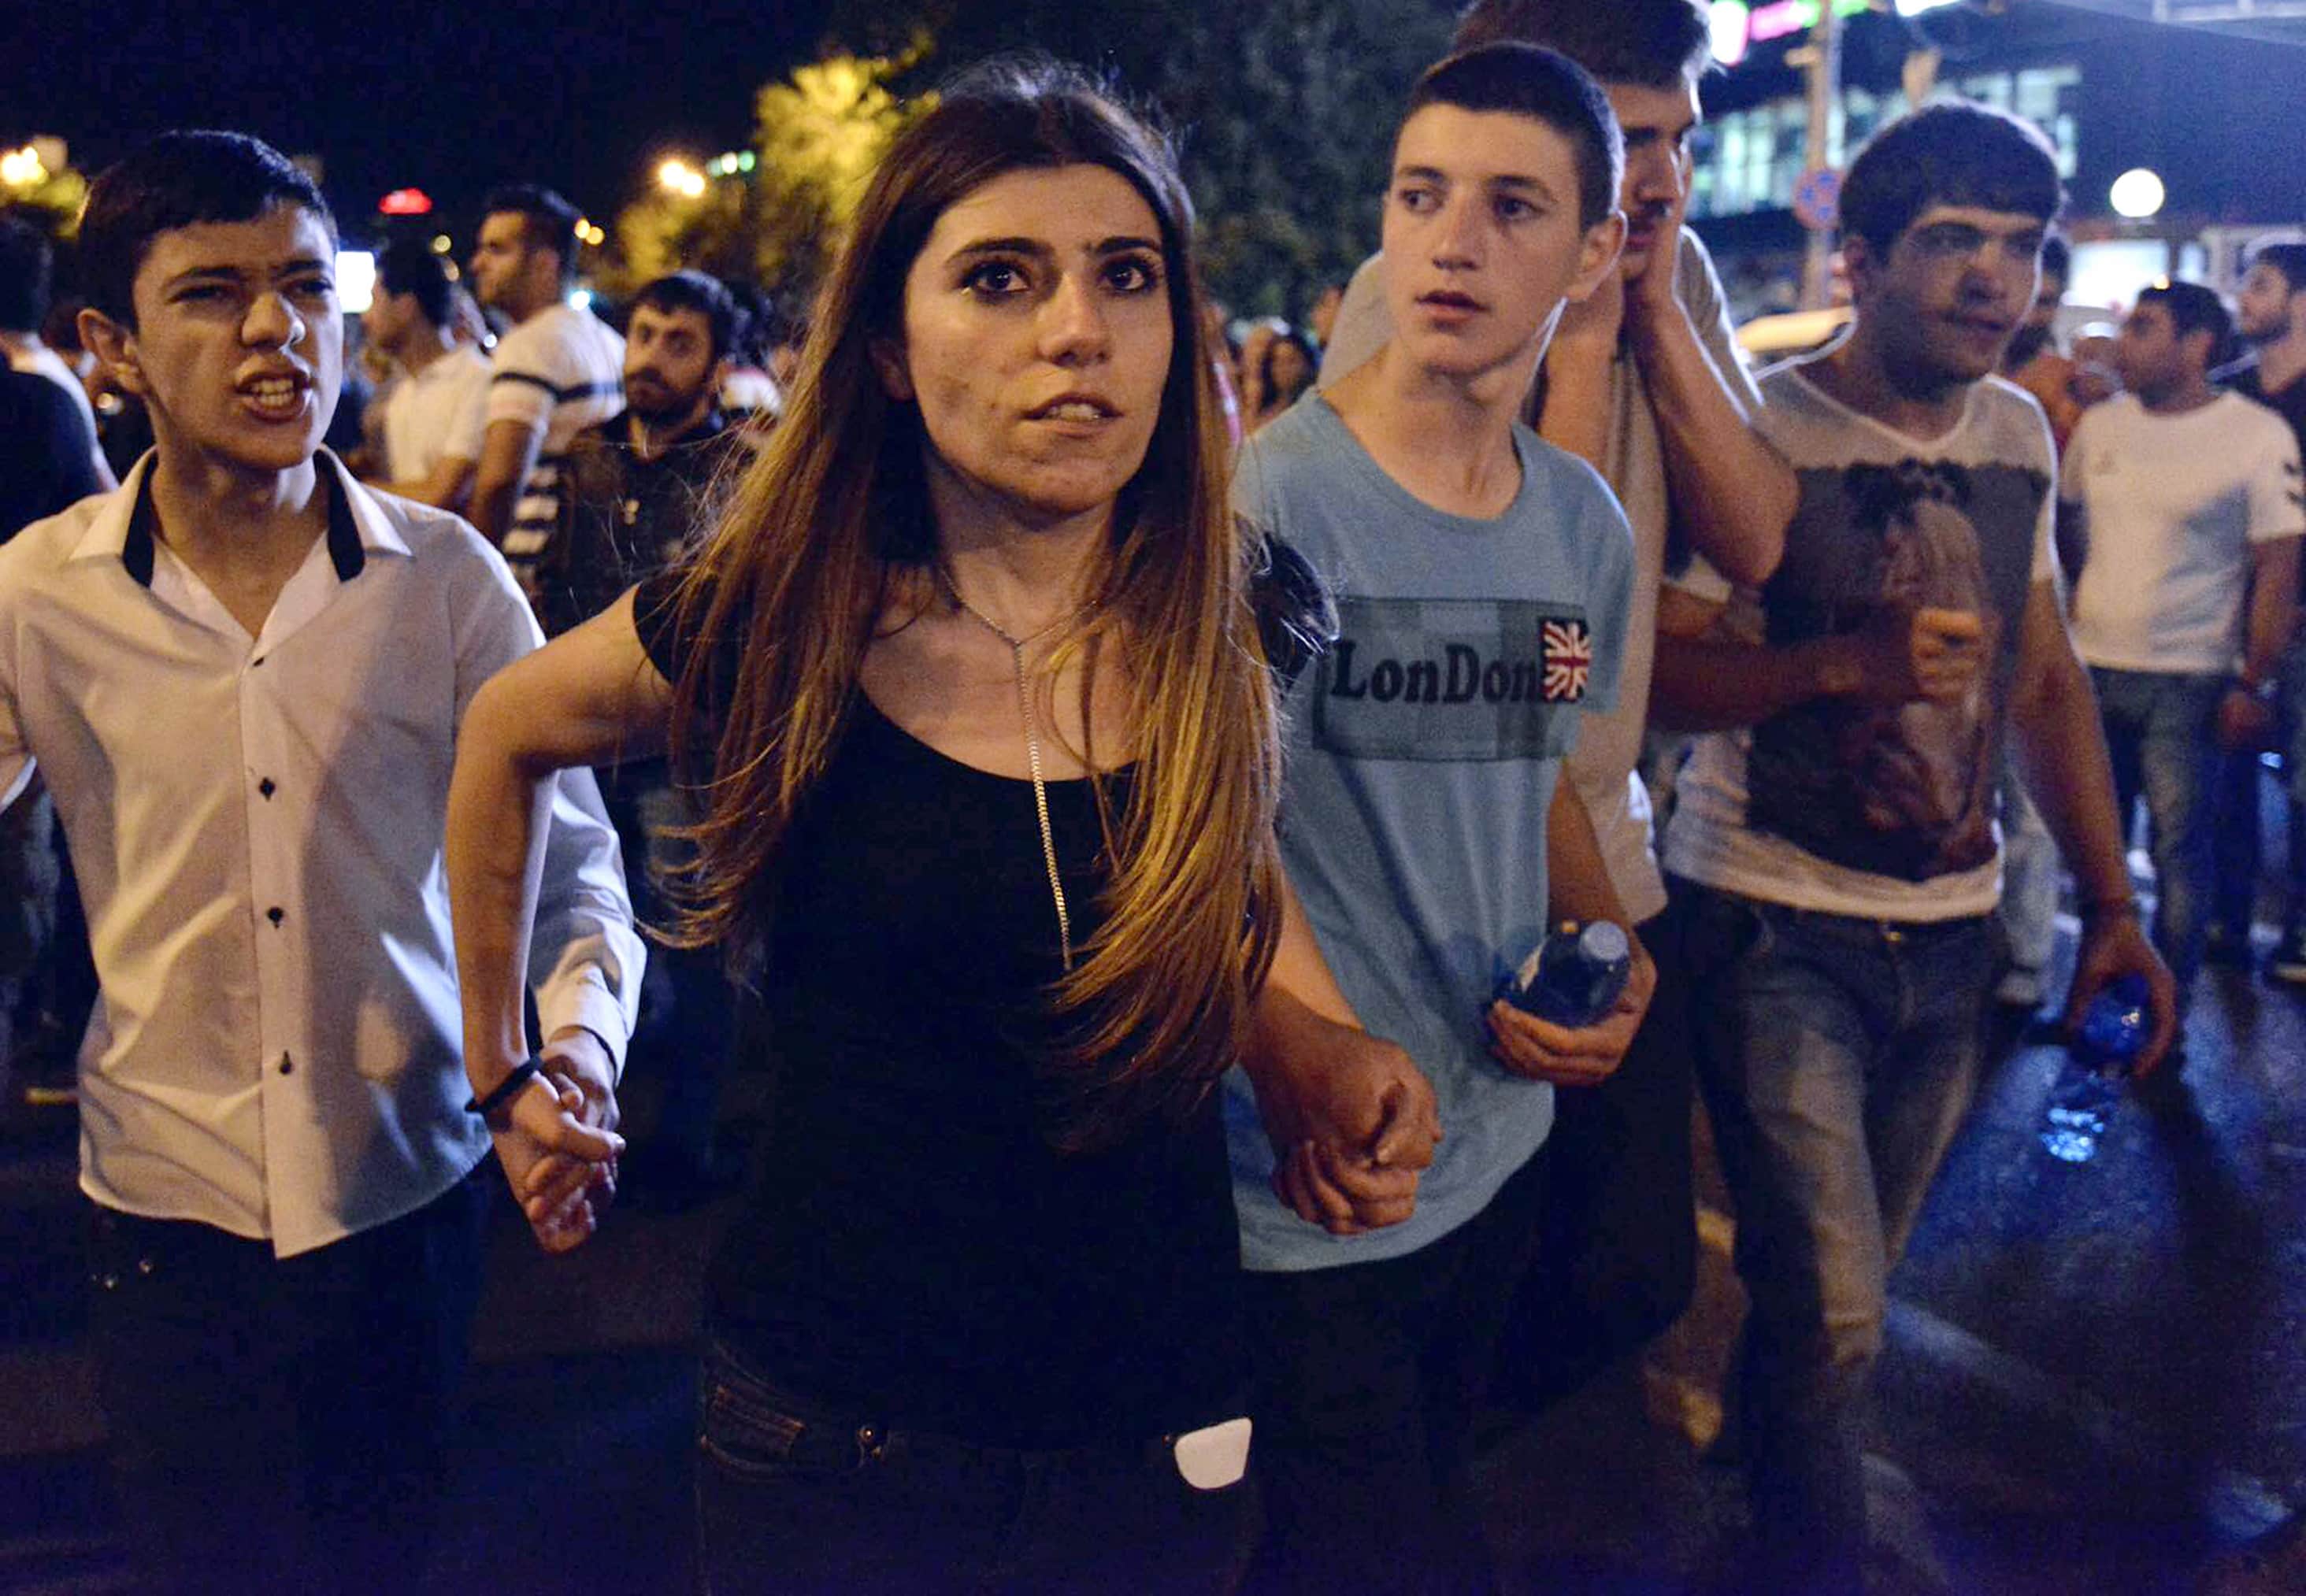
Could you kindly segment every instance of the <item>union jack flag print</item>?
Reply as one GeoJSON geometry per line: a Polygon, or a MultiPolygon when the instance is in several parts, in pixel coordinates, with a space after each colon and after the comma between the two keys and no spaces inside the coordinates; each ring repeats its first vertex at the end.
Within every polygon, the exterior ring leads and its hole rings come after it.
{"type": "Polygon", "coordinates": [[[1580,702],[1587,691],[1593,661],[1593,647],[1589,627],[1583,620],[1544,621],[1542,631],[1542,694],[1546,702],[1580,702]]]}

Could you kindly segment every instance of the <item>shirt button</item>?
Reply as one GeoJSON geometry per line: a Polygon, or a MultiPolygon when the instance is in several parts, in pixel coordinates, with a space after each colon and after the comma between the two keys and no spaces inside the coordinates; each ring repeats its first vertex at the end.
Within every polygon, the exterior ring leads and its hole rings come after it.
{"type": "Polygon", "coordinates": [[[294,1069],[293,1058],[287,1054],[284,1053],[280,1059],[278,1066],[278,1073],[284,1076],[292,1075],[294,1069]]]}
{"type": "Polygon", "coordinates": [[[285,918],[285,911],[281,907],[274,906],[267,910],[267,917],[273,926],[279,926],[285,918]]]}
{"type": "Polygon", "coordinates": [[[276,783],[268,777],[260,781],[258,789],[261,797],[269,800],[276,790],[276,783]]]}

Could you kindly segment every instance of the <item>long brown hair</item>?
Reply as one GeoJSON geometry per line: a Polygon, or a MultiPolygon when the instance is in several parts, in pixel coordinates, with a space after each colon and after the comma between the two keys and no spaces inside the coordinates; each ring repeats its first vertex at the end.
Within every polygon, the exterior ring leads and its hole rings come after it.
{"type": "Polygon", "coordinates": [[[1174,336],[1172,360],[1145,462],[1119,496],[1111,541],[1090,576],[1097,619],[1066,647],[1124,651],[1133,771],[1120,805],[1098,781],[1108,866],[1102,925],[1046,996],[1059,1041],[1046,1070],[1060,1107],[1054,1140],[1069,1148],[1100,1144],[1150,1111],[1183,1112],[1234,1058],[1277,934],[1279,871],[1272,829],[1279,767],[1273,696],[1247,595],[1252,557],[1226,506],[1226,439],[1212,386],[1191,253],[1191,209],[1168,143],[1074,70],[1014,60],[976,70],[898,139],[873,176],[821,297],[788,410],[680,589],[679,630],[702,641],[674,685],[674,754],[705,783],[696,866],[685,883],[681,941],[723,943],[741,964],[762,946],[779,855],[803,798],[827,771],[858,691],[862,662],[893,592],[916,591],[937,554],[918,409],[888,397],[871,362],[872,344],[901,336],[906,276],[943,211],[990,180],[1011,171],[1095,164],[1129,181],[1157,219],[1174,336]]]}

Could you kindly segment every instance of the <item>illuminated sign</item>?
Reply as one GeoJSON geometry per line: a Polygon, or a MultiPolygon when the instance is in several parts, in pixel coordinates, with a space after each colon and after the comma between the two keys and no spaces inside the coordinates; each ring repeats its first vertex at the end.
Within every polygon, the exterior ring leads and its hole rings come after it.
{"type": "MultiPolygon", "coordinates": [[[[1736,53],[1741,58],[1747,45],[1764,43],[1797,33],[1815,25],[1819,16],[1818,0],[1772,0],[1768,4],[1754,6],[1746,18],[1745,39],[1736,53]]],[[[1870,0],[1834,0],[1836,13],[1845,16],[1857,14],[1871,9],[1870,0]]],[[[1715,55],[1726,64],[1733,64],[1734,58],[1720,49],[1720,25],[1717,21],[1715,55]]],[[[1732,8],[1723,3],[1712,8],[1717,15],[1732,8]]],[[[1943,4],[1947,0],[1924,0],[1924,8],[1932,4],[1943,4]]]]}

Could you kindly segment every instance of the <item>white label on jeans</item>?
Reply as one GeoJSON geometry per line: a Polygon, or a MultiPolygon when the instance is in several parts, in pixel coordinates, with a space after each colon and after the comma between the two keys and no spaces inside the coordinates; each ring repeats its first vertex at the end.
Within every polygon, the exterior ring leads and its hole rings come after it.
{"type": "Polygon", "coordinates": [[[1183,1435],[1175,1441],[1174,1450],[1178,1471],[1186,1482],[1200,1490],[1217,1490],[1236,1484],[1245,1472],[1251,1432],[1251,1420],[1239,1417],[1183,1435]]]}

